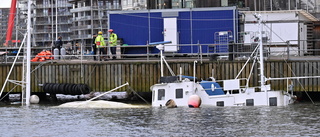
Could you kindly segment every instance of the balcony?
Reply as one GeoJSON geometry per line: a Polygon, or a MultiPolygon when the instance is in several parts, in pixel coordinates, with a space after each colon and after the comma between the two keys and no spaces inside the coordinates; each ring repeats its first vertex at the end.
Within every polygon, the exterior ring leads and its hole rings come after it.
{"type": "Polygon", "coordinates": [[[87,7],[83,7],[72,9],[70,9],[70,12],[73,13],[82,12],[87,11],[91,11],[92,8],[88,6],[87,7]]]}
{"type": "Polygon", "coordinates": [[[92,26],[90,25],[84,25],[80,26],[72,27],[72,30],[82,30],[91,29],[92,26]]]}
{"type": "Polygon", "coordinates": [[[61,25],[65,24],[66,25],[71,24],[73,23],[69,20],[59,20],[58,19],[57,24],[61,24],[61,25]]]}
{"type": "Polygon", "coordinates": [[[75,21],[80,21],[91,20],[91,16],[83,16],[81,17],[77,17],[76,16],[75,21]]]}
{"type": "Polygon", "coordinates": [[[44,30],[46,29],[39,30],[39,29],[35,31],[32,33],[37,34],[46,34],[51,33],[51,30],[44,30]]]}
{"type": "Polygon", "coordinates": [[[52,8],[52,6],[55,7],[55,5],[47,4],[45,5],[41,4],[37,4],[36,7],[37,9],[46,8],[52,8]]]}
{"type": "Polygon", "coordinates": [[[80,0],[68,0],[69,3],[77,2],[78,1],[82,1],[80,0]]]}
{"type": "Polygon", "coordinates": [[[36,21],[35,24],[38,25],[50,25],[54,22],[48,21],[36,21]]]}
{"type": "Polygon", "coordinates": [[[107,26],[108,25],[101,25],[103,26],[98,25],[94,25],[93,28],[94,29],[100,30],[103,29],[108,29],[107,26]]]}
{"type": "Polygon", "coordinates": [[[92,18],[92,16],[86,16],[82,17],[76,17],[72,19],[72,20],[76,22],[77,21],[87,21],[91,20],[91,17],[92,19],[93,20],[107,20],[108,19],[107,16],[98,17],[100,16],[95,16],[92,18]]]}
{"type": "Polygon", "coordinates": [[[71,39],[92,39],[92,35],[88,34],[84,34],[82,35],[73,35],[72,34],[71,39]]]}

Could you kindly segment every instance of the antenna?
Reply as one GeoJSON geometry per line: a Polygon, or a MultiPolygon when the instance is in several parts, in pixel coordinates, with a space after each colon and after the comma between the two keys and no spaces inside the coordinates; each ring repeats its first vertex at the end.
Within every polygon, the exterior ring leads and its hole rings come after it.
{"type": "MultiPolygon", "coordinates": [[[[164,59],[163,52],[164,48],[164,44],[173,43],[170,41],[163,41],[161,42],[157,42],[149,43],[149,45],[157,45],[156,48],[160,50],[160,54],[161,64],[161,77],[163,77],[163,61],[166,61],[164,59]]],[[[168,66],[169,70],[169,71],[173,73],[168,64],[165,64],[168,66]]]]}

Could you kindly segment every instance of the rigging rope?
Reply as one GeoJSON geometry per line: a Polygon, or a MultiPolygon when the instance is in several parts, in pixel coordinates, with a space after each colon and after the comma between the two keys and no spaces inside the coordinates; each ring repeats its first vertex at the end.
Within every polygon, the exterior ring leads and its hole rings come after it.
{"type": "Polygon", "coordinates": [[[136,92],[132,89],[134,88],[131,88],[128,84],[128,88],[135,94],[145,102],[146,102],[146,104],[150,105],[150,103],[141,96],[136,92]]]}

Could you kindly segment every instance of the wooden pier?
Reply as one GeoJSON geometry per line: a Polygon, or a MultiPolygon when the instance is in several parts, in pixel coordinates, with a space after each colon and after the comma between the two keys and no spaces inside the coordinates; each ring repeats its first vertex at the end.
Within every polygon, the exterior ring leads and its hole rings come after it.
{"type": "MultiPolygon", "coordinates": [[[[117,60],[101,61],[71,60],[65,61],[61,60],[55,61],[57,60],[42,62],[32,62],[31,84],[31,93],[43,92],[41,85],[45,83],[64,83],[85,84],[89,85],[92,91],[107,91],[127,82],[136,92],[150,92],[150,86],[158,82],[160,75],[160,60],[135,60],[117,60]]],[[[320,71],[317,69],[320,68],[320,61],[315,60],[305,61],[280,61],[274,60],[265,62],[266,67],[265,70],[266,77],[278,78],[279,77],[312,76],[320,76],[320,71]]],[[[245,62],[246,61],[228,61],[224,60],[216,61],[210,61],[208,59],[196,62],[196,77],[199,79],[206,79],[213,76],[218,80],[223,79],[234,79],[245,62]]],[[[183,75],[188,75],[193,76],[193,69],[194,59],[169,59],[168,63],[176,75],[178,75],[181,66],[183,75]]],[[[320,82],[318,78],[314,79],[307,79],[293,80],[295,92],[304,91],[320,92],[320,82]],[[305,87],[300,86],[299,82],[304,86],[305,87]]],[[[0,64],[0,84],[3,85],[12,64],[8,63],[9,64],[0,64]]],[[[10,77],[11,80],[21,80],[23,72],[22,64],[16,64],[10,77]]],[[[272,89],[279,90],[286,90],[287,86],[287,80],[282,80],[278,81],[267,81],[272,83],[272,89]]],[[[20,93],[22,88],[18,85],[15,89],[15,84],[9,82],[3,92],[20,93]]],[[[252,86],[258,85],[260,80],[258,76],[259,71],[258,66],[254,66],[254,70],[250,84],[252,86]]],[[[246,67],[240,77],[241,78],[245,78],[249,75],[252,64],[251,62],[250,67],[246,67]]],[[[164,69],[164,75],[170,75],[170,73],[166,67],[164,69]]],[[[128,88],[122,88],[118,91],[126,91],[128,88]]],[[[245,81],[241,81],[243,85],[245,81]]]]}

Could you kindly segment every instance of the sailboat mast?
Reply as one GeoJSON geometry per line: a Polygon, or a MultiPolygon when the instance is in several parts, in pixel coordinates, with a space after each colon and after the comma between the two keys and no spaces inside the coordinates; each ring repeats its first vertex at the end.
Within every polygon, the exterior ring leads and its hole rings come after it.
{"type": "MultiPolygon", "coordinates": [[[[260,85],[262,88],[264,84],[265,85],[264,67],[264,59],[262,39],[262,26],[261,15],[259,15],[261,14],[257,15],[257,17],[256,17],[258,21],[259,33],[259,49],[260,55],[259,53],[260,57],[260,85]]],[[[262,89],[260,90],[267,90],[264,88],[262,89]]]]}
{"type": "Polygon", "coordinates": [[[30,104],[30,93],[31,85],[30,81],[31,77],[30,79],[31,61],[30,63],[31,55],[31,0],[28,0],[28,11],[27,28],[27,50],[26,63],[27,67],[26,72],[26,106],[29,106],[30,104]]]}

